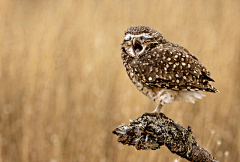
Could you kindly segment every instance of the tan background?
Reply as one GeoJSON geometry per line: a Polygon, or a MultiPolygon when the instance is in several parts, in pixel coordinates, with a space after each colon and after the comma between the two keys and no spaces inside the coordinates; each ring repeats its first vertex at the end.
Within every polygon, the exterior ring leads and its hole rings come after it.
{"type": "Polygon", "coordinates": [[[123,146],[117,142],[117,137],[110,132],[121,123],[129,123],[129,119],[134,119],[145,112],[154,110],[157,105],[138,91],[128,78],[122,63],[120,52],[120,44],[122,43],[124,31],[130,26],[139,25],[149,26],[161,32],[166,39],[185,47],[200,59],[203,64],[210,70],[215,81],[213,85],[220,90],[220,94],[205,93],[208,96],[194,104],[178,102],[164,106],[162,112],[184,126],[191,126],[195,136],[200,145],[210,151],[219,161],[240,162],[240,35],[240,1],[231,0],[191,1],[186,0],[152,1],[141,0],[127,1],[113,0],[97,1],[88,1],[70,0],[66,1],[30,0],[17,1],[1,0],[0,5],[0,162],[59,162],[64,161],[83,162],[129,162],[136,161],[143,162],[168,161],[172,162],[177,159],[182,162],[187,160],[180,159],[164,147],[155,151],[136,151],[135,147],[123,146]],[[230,156],[225,156],[228,152],[230,156]]]}

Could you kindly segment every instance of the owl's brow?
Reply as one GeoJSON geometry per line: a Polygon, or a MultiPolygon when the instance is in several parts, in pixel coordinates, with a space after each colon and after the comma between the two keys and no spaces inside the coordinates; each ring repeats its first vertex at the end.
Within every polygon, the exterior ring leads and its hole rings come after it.
{"type": "Polygon", "coordinates": [[[151,38],[153,37],[145,33],[143,33],[141,34],[136,35],[132,34],[128,34],[123,38],[126,39],[130,37],[143,37],[141,36],[151,38]]]}

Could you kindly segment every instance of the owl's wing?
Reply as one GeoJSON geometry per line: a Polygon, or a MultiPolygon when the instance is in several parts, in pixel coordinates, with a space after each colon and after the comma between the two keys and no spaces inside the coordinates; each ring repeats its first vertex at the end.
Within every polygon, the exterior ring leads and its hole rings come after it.
{"type": "Polygon", "coordinates": [[[146,58],[142,58],[143,64],[148,64],[142,71],[143,80],[147,85],[152,86],[166,88],[176,90],[180,90],[197,91],[199,90],[213,92],[219,92],[216,88],[209,84],[209,81],[214,81],[210,76],[210,72],[202,65],[198,59],[184,48],[179,47],[164,48],[156,47],[150,51],[149,55],[143,56],[146,58]],[[151,59],[148,58],[151,57],[151,59]]]}

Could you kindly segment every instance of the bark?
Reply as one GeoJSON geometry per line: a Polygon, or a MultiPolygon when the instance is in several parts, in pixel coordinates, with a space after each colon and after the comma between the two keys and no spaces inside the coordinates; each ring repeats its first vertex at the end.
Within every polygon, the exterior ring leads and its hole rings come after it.
{"type": "Polygon", "coordinates": [[[118,135],[118,142],[129,145],[133,145],[138,150],[145,150],[149,149],[153,150],[160,149],[160,146],[165,145],[171,152],[176,154],[190,161],[197,162],[202,162],[200,161],[209,162],[217,162],[217,160],[207,151],[199,146],[196,141],[192,134],[191,127],[185,128],[180,125],[180,124],[175,122],[167,117],[162,113],[158,114],[160,115],[146,113],[140,117],[132,121],[129,125],[125,126],[121,125],[114,129],[112,133],[118,135]]]}

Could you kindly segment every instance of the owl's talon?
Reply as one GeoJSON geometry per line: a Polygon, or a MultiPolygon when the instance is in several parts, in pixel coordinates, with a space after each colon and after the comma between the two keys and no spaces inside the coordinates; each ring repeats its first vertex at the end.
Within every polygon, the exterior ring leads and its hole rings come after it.
{"type": "Polygon", "coordinates": [[[160,113],[154,112],[147,112],[143,114],[142,117],[145,116],[153,116],[158,118],[159,120],[160,118],[160,113]]]}

